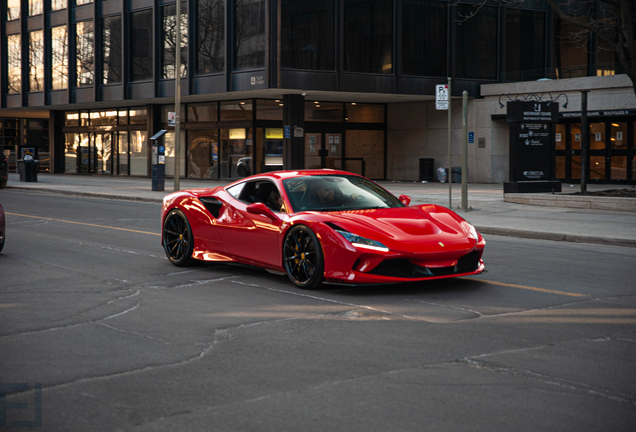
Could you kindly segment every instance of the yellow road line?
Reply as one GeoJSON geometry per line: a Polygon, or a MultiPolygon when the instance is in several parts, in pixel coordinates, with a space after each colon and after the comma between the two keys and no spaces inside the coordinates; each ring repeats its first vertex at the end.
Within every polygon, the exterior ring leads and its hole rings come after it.
{"type": "Polygon", "coordinates": [[[587,297],[586,295],[575,293],[566,292],[546,289],[513,284],[499,282],[487,280],[470,278],[465,278],[468,279],[478,281],[490,284],[504,286],[508,287],[528,290],[548,293],[552,294],[568,296],[575,297],[587,297]]]}
{"type": "Polygon", "coordinates": [[[9,215],[25,217],[41,219],[67,223],[95,227],[124,231],[146,234],[159,236],[162,234],[156,233],[136,230],[123,228],[99,225],[72,221],[43,217],[29,215],[10,213],[7,212],[6,214],[9,215]]]}

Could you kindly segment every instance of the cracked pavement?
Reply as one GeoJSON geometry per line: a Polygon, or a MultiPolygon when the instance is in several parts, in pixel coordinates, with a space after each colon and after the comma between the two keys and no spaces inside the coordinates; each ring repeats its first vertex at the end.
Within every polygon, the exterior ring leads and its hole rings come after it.
{"type": "Polygon", "coordinates": [[[1,195],[7,216],[7,245],[0,258],[0,383],[28,383],[28,390],[8,391],[5,402],[29,404],[27,409],[7,408],[6,423],[34,420],[36,382],[42,384],[42,426],[32,430],[59,431],[293,431],[536,430],[631,431],[636,423],[636,251],[630,248],[570,244],[489,236],[485,258],[489,272],[478,277],[391,286],[357,287],[327,286],[315,291],[298,290],[284,276],[228,265],[202,265],[184,269],[171,266],[162,253],[157,232],[159,205],[31,194],[15,191],[1,195]],[[90,225],[74,226],[55,219],[78,220],[90,225]],[[50,218],[37,224],[37,216],[50,218]],[[108,226],[134,231],[108,230],[108,226]]]}

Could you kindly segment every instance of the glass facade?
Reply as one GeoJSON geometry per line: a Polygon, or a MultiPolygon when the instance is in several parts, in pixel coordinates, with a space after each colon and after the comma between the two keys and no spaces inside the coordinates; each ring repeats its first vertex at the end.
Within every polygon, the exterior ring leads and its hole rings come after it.
{"type": "Polygon", "coordinates": [[[94,84],[94,27],[92,21],[86,21],[75,24],[76,38],[76,86],[85,86],[94,84]]]}
{"type": "Polygon", "coordinates": [[[281,32],[281,67],[300,69],[323,70],[333,70],[335,66],[335,0],[283,0],[281,10],[282,17],[281,32]]]}
{"type": "Polygon", "coordinates": [[[559,79],[581,77],[587,76],[588,65],[588,45],[587,41],[581,41],[571,35],[579,33],[580,29],[560,18],[555,14],[553,17],[553,23],[552,28],[555,36],[552,40],[552,65],[555,69],[554,78],[559,79]]]}
{"type": "Polygon", "coordinates": [[[102,58],[101,62],[102,68],[102,84],[114,84],[122,82],[122,19],[121,15],[102,19],[102,58]]]}
{"type": "Polygon", "coordinates": [[[21,52],[21,35],[11,35],[7,37],[7,64],[8,74],[7,93],[12,94],[20,93],[21,89],[21,61],[22,57],[21,52]]]}
{"type": "Polygon", "coordinates": [[[43,1],[41,0],[28,0],[28,14],[29,16],[33,16],[42,14],[43,10],[43,1]]]}
{"type": "Polygon", "coordinates": [[[20,0],[7,0],[7,21],[15,20],[20,18],[21,7],[20,6],[20,0]]]}
{"type": "Polygon", "coordinates": [[[68,0],[51,0],[51,10],[54,11],[63,9],[67,8],[68,2],[68,0]]]}
{"type": "Polygon", "coordinates": [[[447,3],[431,0],[404,0],[402,8],[402,25],[401,29],[402,43],[402,70],[405,75],[442,77],[447,76],[447,3]]]}
{"type": "Polygon", "coordinates": [[[265,31],[266,27],[266,0],[236,0],[235,23],[235,70],[254,69],[265,67],[266,37],[265,31]]]}
{"type": "Polygon", "coordinates": [[[151,8],[140,12],[131,13],[129,21],[130,25],[128,47],[130,58],[130,81],[141,81],[153,79],[153,39],[153,12],[151,8]]]}
{"type": "Polygon", "coordinates": [[[43,30],[29,32],[29,91],[34,92],[44,91],[44,51],[43,30]]]}
{"type": "MultiPolygon", "coordinates": [[[[176,34],[177,22],[175,18],[176,14],[176,5],[170,5],[162,8],[162,39],[163,43],[162,56],[162,78],[167,79],[175,79],[176,57],[176,34]]],[[[188,58],[187,56],[188,36],[187,28],[188,30],[187,3],[181,3],[180,42],[180,50],[181,56],[180,61],[181,77],[185,77],[187,73],[188,58]]]]}
{"type": "Polygon", "coordinates": [[[385,74],[393,73],[393,0],[344,0],[344,71],[353,72],[385,74]]]}
{"type": "Polygon", "coordinates": [[[196,32],[197,36],[196,43],[196,68],[195,73],[199,75],[222,72],[225,68],[225,2],[222,0],[198,0],[196,4],[197,9],[196,32]]]}
{"type": "Polygon", "coordinates": [[[507,9],[505,28],[506,33],[505,62],[505,81],[535,80],[545,77],[545,13],[537,11],[507,9]]]}
{"type": "Polygon", "coordinates": [[[51,66],[52,70],[51,77],[51,88],[54,90],[59,90],[68,88],[68,44],[67,25],[51,28],[51,66]]]}
{"type": "Polygon", "coordinates": [[[482,7],[464,4],[458,4],[457,9],[457,17],[460,21],[456,28],[456,46],[463,48],[455,50],[456,76],[462,78],[496,80],[498,75],[498,9],[494,7],[482,7]]]}

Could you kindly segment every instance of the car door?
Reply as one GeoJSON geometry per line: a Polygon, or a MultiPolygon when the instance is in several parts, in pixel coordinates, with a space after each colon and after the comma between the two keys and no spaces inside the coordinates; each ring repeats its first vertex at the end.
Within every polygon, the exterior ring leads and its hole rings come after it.
{"type": "Polygon", "coordinates": [[[264,190],[278,190],[274,182],[262,179],[245,182],[241,187],[234,190],[228,188],[228,192],[232,197],[225,211],[218,220],[219,233],[225,252],[233,257],[253,264],[279,267],[281,266],[280,235],[280,224],[265,215],[248,213],[247,206],[256,202],[264,202],[264,190]]]}

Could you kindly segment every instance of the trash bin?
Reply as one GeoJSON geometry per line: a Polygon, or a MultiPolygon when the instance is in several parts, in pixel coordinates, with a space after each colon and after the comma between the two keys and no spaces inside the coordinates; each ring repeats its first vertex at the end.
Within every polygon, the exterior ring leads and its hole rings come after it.
{"type": "Polygon", "coordinates": [[[451,170],[451,181],[454,183],[461,183],[462,181],[462,168],[460,167],[452,167],[451,170]]]}
{"type": "Polygon", "coordinates": [[[435,181],[435,177],[434,160],[433,158],[419,158],[419,180],[422,181],[432,182],[435,181]]]}
{"type": "Polygon", "coordinates": [[[26,157],[22,160],[18,160],[18,166],[20,177],[20,182],[37,182],[37,175],[39,168],[39,161],[32,158],[33,157],[28,158],[26,157]]]}

